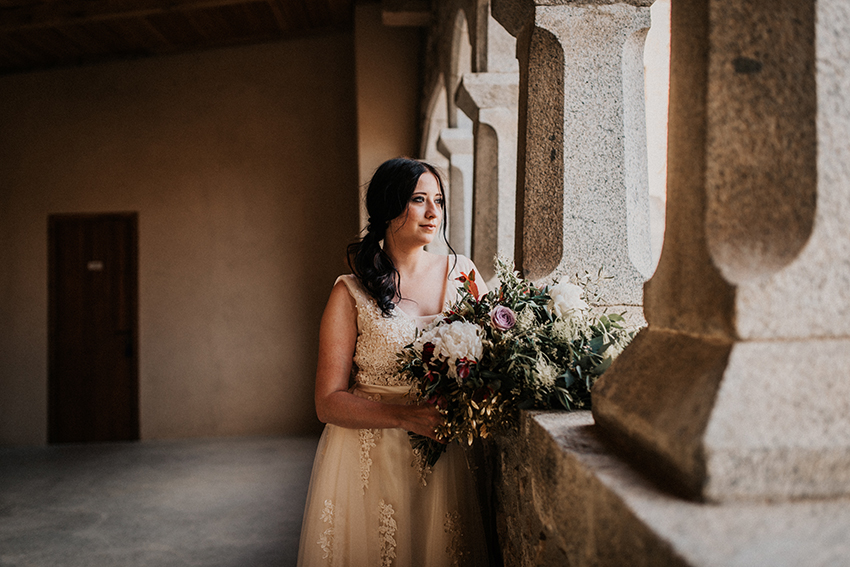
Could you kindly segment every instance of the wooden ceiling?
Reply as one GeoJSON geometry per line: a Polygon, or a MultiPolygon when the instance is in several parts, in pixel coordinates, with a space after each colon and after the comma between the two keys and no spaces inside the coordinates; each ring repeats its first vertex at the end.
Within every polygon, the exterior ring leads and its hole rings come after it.
{"type": "Polygon", "coordinates": [[[201,49],[219,46],[272,41],[325,29],[344,28],[351,26],[354,0],[0,0],[0,74],[4,74],[120,58],[145,56],[201,49]]]}

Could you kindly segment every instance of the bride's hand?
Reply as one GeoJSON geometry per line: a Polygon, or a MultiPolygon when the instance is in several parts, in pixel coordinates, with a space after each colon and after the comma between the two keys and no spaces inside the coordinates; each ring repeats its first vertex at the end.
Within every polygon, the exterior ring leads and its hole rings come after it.
{"type": "Polygon", "coordinates": [[[400,428],[437,440],[436,429],[443,419],[436,406],[431,404],[416,405],[396,406],[401,410],[400,421],[400,428]]]}

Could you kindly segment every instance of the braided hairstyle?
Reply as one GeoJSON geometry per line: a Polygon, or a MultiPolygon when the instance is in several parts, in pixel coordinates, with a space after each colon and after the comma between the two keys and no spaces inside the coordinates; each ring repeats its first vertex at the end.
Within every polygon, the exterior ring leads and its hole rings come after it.
{"type": "MultiPolygon", "coordinates": [[[[442,179],[435,167],[428,163],[413,159],[400,157],[388,160],[378,167],[369,184],[366,197],[366,206],[369,217],[365,235],[358,241],[348,245],[348,262],[352,271],[369,293],[376,301],[384,317],[390,317],[395,306],[394,299],[401,296],[399,274],[391,258],[382,249],[381,242],[385,237],[390,222],[405,213],[410,199],[417,185],[419,178],[426,172],[435,176],[445,203],[445,191],[442,179]]],[[[444,216],[442,226],[443,235],[447,243],[445,205],[443,205],[444,216]]]]}

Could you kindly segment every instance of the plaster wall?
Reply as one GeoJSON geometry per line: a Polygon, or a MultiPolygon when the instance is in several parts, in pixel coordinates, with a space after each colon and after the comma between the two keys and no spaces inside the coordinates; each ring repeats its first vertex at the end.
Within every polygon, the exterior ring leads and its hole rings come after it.
{"type": "MultiPolygon", "coordinates": [[[[420,80],[420,60],[422,34],[419,27],[387,27],[382,22],[382,8],[380,3],[356,3],[355,8],[355,50],[357,105],[358,164],[361,198],[364,202],[366,186],[377,167],[387,159],[400,156],[417,157],[420,80]]],[[[367,216],[364,203],[361,207],[361,227],[366,225],[367,216]]]]}
{"type": "Polygon", "coordinates": [[[352,33],[340,32],[261,45],[0,77],[0,444],[42,444],[47,436],[47,217],[53,213],[138,211],[139,217],[140,422],[142,439],[207,436],[305,433],[319,430],[312,400],[319,318],[336,275],[345,272],[344,247],[357,232],[357,135],[352,33]]]}

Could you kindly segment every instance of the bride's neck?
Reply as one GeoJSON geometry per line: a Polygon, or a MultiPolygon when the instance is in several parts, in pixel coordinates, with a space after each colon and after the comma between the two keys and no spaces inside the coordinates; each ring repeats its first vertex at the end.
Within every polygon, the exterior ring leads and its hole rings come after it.
{"type": "Polygon", "coordinates": [[[389,255],[400,274],[409,273],[415,273],[427,260],[427,253],[422,246],[406,249],[393,245],[393,243],[385,243],[384,251],[389,255]]]}

